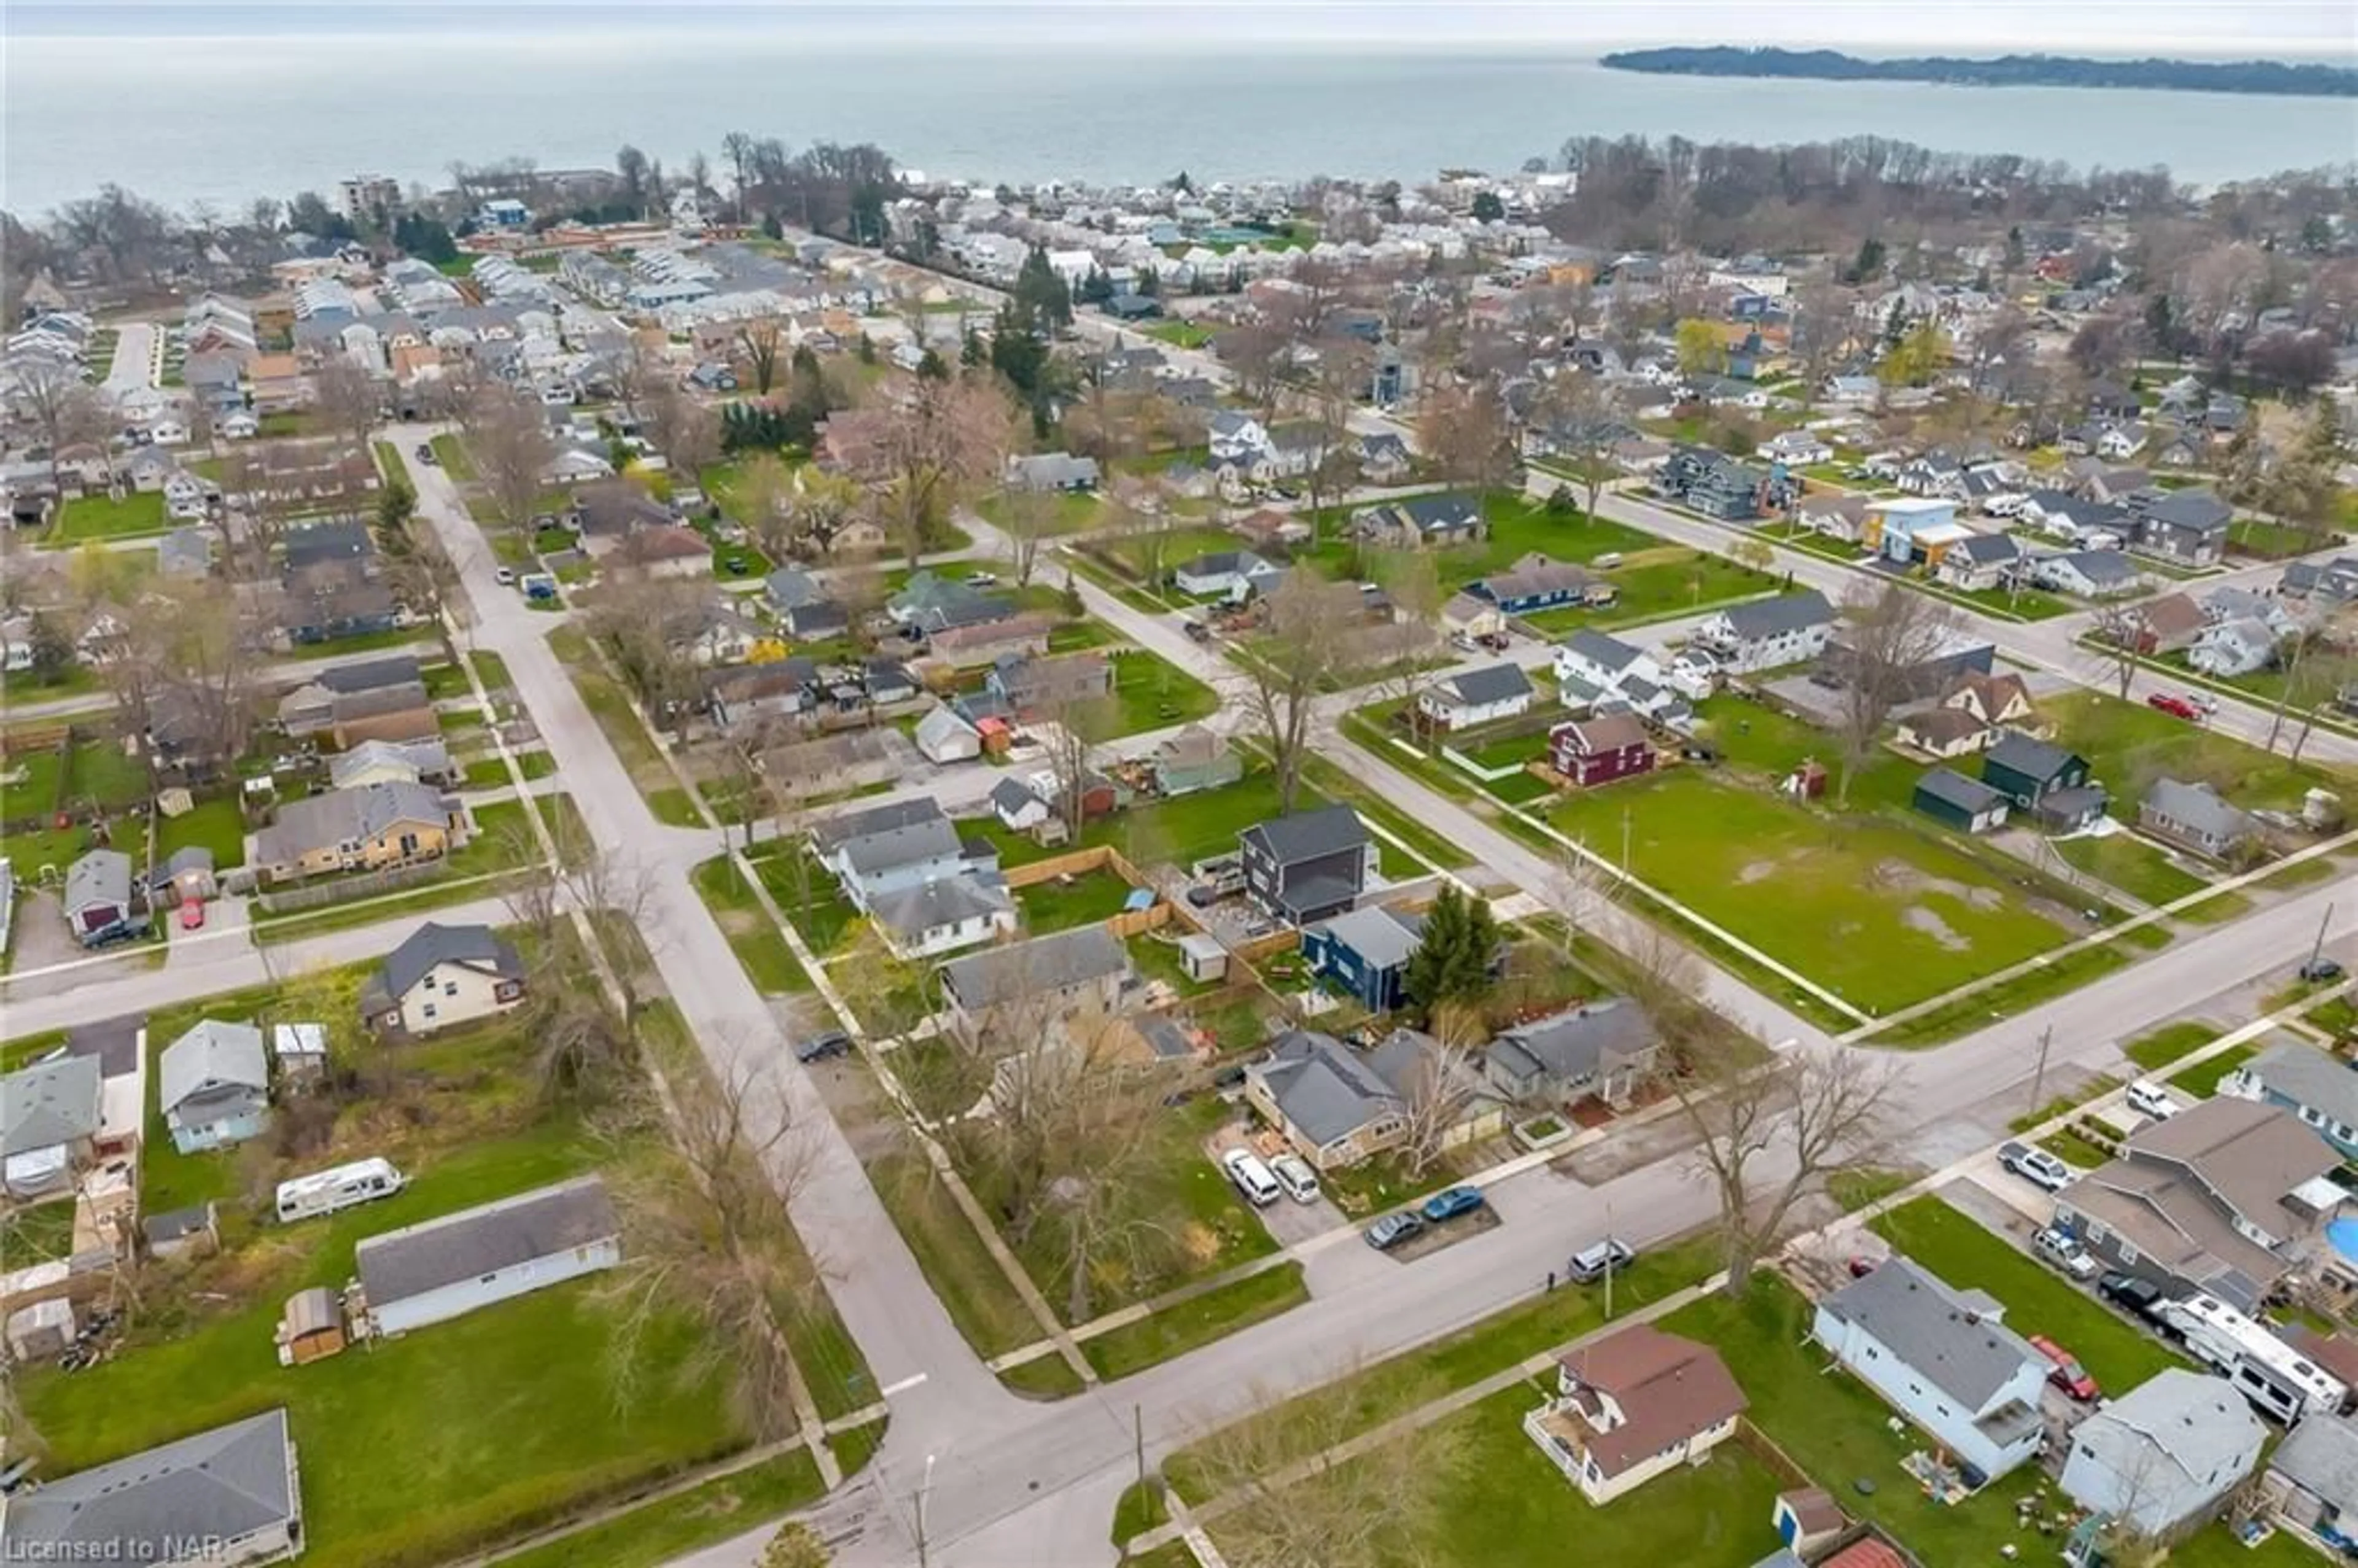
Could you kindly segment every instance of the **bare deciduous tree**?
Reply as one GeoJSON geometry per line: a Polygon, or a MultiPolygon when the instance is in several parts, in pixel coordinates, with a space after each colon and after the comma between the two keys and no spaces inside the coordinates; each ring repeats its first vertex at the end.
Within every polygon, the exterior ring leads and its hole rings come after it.
{"type": "Polygon", "coordinates": [[[1197,1485],[1212,1498],[1203,1516],[1220,1519],[1221,1552],[1237,1568],[1386,1568],[1425,1561],[1443,1545],[1446,1507],[1470,1458],[1457,1427],[1439,1422],[1380,1441],[1370,1439],[1359,1403],[1336,1390],[1282,1400],[1274,1391],[1255,1390],[1254,1402],[1264,1413],[1206,1433],[1189,1449],[1197,1485]]]}
{"type": "Polygon", "coordinates": [[[1263,734],[1278,778],[1282,811],[1293,810],[1316,701],[1330,681],[1346,671],[1352,639],[1363,620],[1356,585],[1327,582],[1312,572],[1299,569],[1289,573],[1265,603],[1264,633],[1241,663],[1249,706],[1263,734]]]}
{"type": "MultiPolygon", "coordinates": [[[[809,1180],[810,1147],[787,1115],[783,1089],[749,1052],[739,1056],[745,1065],[719,1080],[693,1071],[671,1078],[671,1147],[660,1156],[643,1152],[610,1163],[605,1170],[623,1236],[623,1261],[604,1289],[625,1307],[612,1353],[618,1402],[627,1407],[653,1364],[648,1336],[657,1325],[685,1314],[704,1330],[685,1360],[670,1368],[687,1383],[724,1377],[741,1417],[765,1441],[795,1430],[799,1374],[775,1314],[815,1309],[820,1301],[821,1274],[788,1219],[788,1202],[809,1180]]],[[[644,1130],[656,1113],[644,1103],[609,1119],[611,1140],[620,1150],[645,1150],[644,1130]]]]}
{"type": "Polygon", "coordinates": [[[1602,377],[1563,368],[1541,385],[1531,418],[1541,443],[1574,470],[1573,483],[1580,489],[1584,521],[1594,521],[1603,489],[1614,476],[1613,442],[1620,427],[1610,392],[1602,377]]]}
{"type": "Polygon", "coordinates": [[[544,475],[556,453],[544,409],[538,400],[503,384],[486,382],[478,388],[465,413],[467,445],[502,523],[519,535],[529,531],[544,486],[544,475]]]}
{"type": "Polygon", "coordinates": [[[1145,1286],[1161,1279],[1190,1246],[1203,1244],[1148,1197],[1151,1173],[1176,1152],[1174,1138],[1185,1137],[1162,1111],[1169,1083],[1141,1057],[1126,1020],[1088,1006],[1065,1012],[1043,988],[986,1010],[959,1047],[930,1057],[926,1098],[953,1110],[938,1131],[953,1159],[1017,1248],[1043,1248],[1055,1261],[1068,1322],[1084,1322],[1099,1311],[1098,1295],[1110,1285],[1145,1286]]]}
{"type": "Polygon", "coordinates": [[[367,453],[372,435],[384,417],[383,393],[375,378],[363,366],[344,353],[332,355],[315,376],[316,406],[320,415],[352,451],[367,453]]]}
{"type": "Polygon", "coordinates": [[[710,589],[693,582],[620,569],[591,596],[582,619],[585,630],[602,644],[618,672],[646,709],[652,723],[672,729],[676,741],[684,741],[704,679],[695,650],[711,612],[710,589]]]}
{"type": "Polygon", "coordinates": [[[97,392],[69,366],[36,364],[28,368],[15,390],[15,410],[38,434],[47,451],[48,474],[52,496],[60,507],[63,501],[62,464],[67,449],[92,442],[104,442],[106,414],[97,392]]]}
{"type": "Polygon", "coordinates": [[[766,398],[774,384],[784,345],[780,320],[773,316],[749,321],[740,328],[736,341],[738,348],[751,373],[755,394],[766,398]]]}
{"type": "Polygon", "coordinates": [[[2085,644],[2092,659],[2103,666],[2118,699],[2127,701],[2141,658],[2146,633],[2145,606],[2115,603],[2100,606],[2092,616],[2090,633],[2085,644]]]}
{"type": "Polygon", "coordinates": [[[1845,595],[1839,674],[1843,681],[1838,701],[1838,730],[1843,765],[1836,801],[1844,805],[1855,773],[1871,757],[1885,722],[1902,702],[1929,694],[1920,689],[1925,665],[1948,649],[1960,622],[1955,611],[1942,601],[1890,580],[1880,584],[1860,583],[1845,595]]]}
{"type": "Polygon", "coordinates": [[[1795,1047],[1765,1064],[1746,1053],[1720,1050],[1699,1053],[1687,1074],[1672,1079],[1674,1097],[1701,1140],[1693,1157],[1700,1174],[1711,1182],[1717,1198],[1728,1294],[1743,1294],[1758,1260],[1782,1229],[1794,1205],[1812,1186],[1852,1162],[1871,1143],[1880,1126],[1893,1078],[1888,1065],[1855,1049],[1795,1047]]]}
{"type": "Polygon", "coordinates": [[[910,568],[914,568],[934,529],[946,521],[949,509],[973,487],[999,477],[1012,439],[1013,421],[1005,395],[980,373],[971,372],[951,378],[914,377],[894,389],[862,465],[869,480],[883,488],[882,499],[910,568]]]}
{"type": "Polygon", "coordinates": [[[999,516],[1000,528],[1008,539],[1015,579],[1019,586],[1030,584],[1043,542],[1055,533],[1060,497],[1055,490],[1024,485],[1004,492],[999,516]]]}
{"type": "Polygon", "coordinates": [[[1468,387],[1443,384],[1428,390],[1418,423],[1420,442],[1450,484],[1482,492],[1503,486],[1514,466],[1511,426],[1505,402],[1488,383],[1468,387]]]}

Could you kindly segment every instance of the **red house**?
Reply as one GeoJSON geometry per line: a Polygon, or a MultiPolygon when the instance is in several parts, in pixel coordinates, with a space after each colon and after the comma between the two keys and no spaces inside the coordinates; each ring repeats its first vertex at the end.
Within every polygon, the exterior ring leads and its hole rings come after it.
{"type": "Polygon", "coordinates": [[[1634,715],[1622,711],[1557,725],[1550,733],[1550,752],[1553,767],[1576,785],[1586,788],[1653,770],[1657,757],[1642,724],[1634,715]]]}

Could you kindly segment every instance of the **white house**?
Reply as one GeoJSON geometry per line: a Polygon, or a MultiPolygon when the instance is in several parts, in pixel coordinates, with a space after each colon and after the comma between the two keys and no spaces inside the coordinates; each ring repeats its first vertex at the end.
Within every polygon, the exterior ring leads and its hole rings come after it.
{"type": "Polygon", "coordinates": [[[2188,663],[2195,669],[2217,677],[2231,678],[2264,670],[2276,660],[2277,638],[2266,623],[2256,619],[2240,618],[2205,626],[2187,652],[2188,663]]]}
{"type": "Polygon", "coordinates": [[[2034,579],[2041,586],[2085,598],[2095,599],[2115,598],[2138,591],[2145,584],[2144,574],[2117,548],[2090,548],[2039,557],[2030,568],[2034,579]]]}
{"type": "Polygon", "coordinates": [[[1725,671],[1747,674],[1812,660],[1823,652],[1833,632],[1834,616],[1831,606],[1822,594],[1812,589],[1729,606],[1708,618],[1697,628],[1693,642],[1714,656],[1725,671]]]}
{"type": "Polygon", "coordinates": [[[2039,1408],[2050,1363],[2003,1323],[2003,1305],[1979,1290],[1958,1291],[1905,1257],[1894,1257],[1818,1302],[1811,1336],[1961,1463],[1993,1479],[2036,1457],[2044,1429],[2039,1408]]]}
{"type": "Polygon", "coordinates": [[[428,921],[396,946],[362,989],[361,1011],[372,1027],[386,1033],[417,1035],[495,1016],[520,1005],[525,995],[525,970],[516,949],[484,925],[446,925],[428,921]]]}
{"type": "Polygon", "coordinates": [[[1524,1418],[1525,1431],[1541,1451],[1573,1481],[1591,1505],[1600,1507],[1680,1465],[1700,1464],[1718,1444],[1732,1436],[1748,1400],[1717,1354],[1707,1346],[1639,1324],[1584,1346],[1559,1358],[1557,1394],[1524,1418]]]}
{"type": "Polygon", "coordinates": [[[1213,465],[1236,464],[1250,468],[1271,458],[1274,449],[1267,427],[1251,416],[1233,410],[1223,410],[1212,415],[1208,427],[1209,455],[1213,465]]]}
{"type": "Polygon", "coordinates": [[[2174,1368],[2160,1371],[2125,1395],[2111,1400],[2073,1431],[2060,1485],[2080,1508],[2121,1521],[2142,1536],[2163,1539],[2210,1516],[2258,1464],[2267,1432],[2243,1396],[2223,1378],[2174,1368]]]}
{"type": "Polygon", "coordinates": [[[1418,709],[1428,720],[1445,730],[1466,729],[1516,716],[1529,710],[1534,691],[1522,668],[1509,662],[1440,676],[1417,696],[1418,709]]]}
{"type": "Polygon", "coordinates": [[[1014,903],[996,875],[962,874],[886,893],[876,900],[871,913],[891,951],[903,959],[928,957],[1012,935],[1018,924],[1014,903]]]}
{"type": "Polygon", "coordinates": [[[357,1246],[355,1260],[369,1318],[378,1335],[397,1335],[619,1264],[622,1257],[617,1218],[601,1179],[587,1175],[366,1238],[357,1246]]]}

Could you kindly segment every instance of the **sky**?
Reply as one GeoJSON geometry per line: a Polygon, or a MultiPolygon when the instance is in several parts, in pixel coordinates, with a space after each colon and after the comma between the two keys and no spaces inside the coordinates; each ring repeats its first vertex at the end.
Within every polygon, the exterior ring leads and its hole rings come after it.
{"type": "Polygon", "coordinates": [[[2349,0],[2141,0],[2059,4],[2054,0],[1787,0],[1777,5],[1714,0],[1475,0],[1452,5],[1433,0],[865,0],[859,5],[774,0],[647,5],[641,0],[380,0],[365,5],[306,0],[11,0],[0,8],[0,35],[157,37],[546,31],[553,13],[570,29],[678,33],[691,28],[794,33],[806,41],[968,43],[1023,49],[1180,45],[1207,52],[1268,44],[1325,49],[1543,47],[1581,53],[1645,44],[1735,44],[1839,48],[1863,53],[1940,52],[1975,55],[2030,52],[2358,59],[2358,7],[2349,0]]]}

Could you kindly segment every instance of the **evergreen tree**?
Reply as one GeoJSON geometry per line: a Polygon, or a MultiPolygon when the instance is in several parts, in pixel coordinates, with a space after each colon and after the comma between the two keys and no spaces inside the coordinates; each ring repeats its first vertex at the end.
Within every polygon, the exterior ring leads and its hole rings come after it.
{"type": "Polygon", "coordinates": [[[1428,1016],[1445,1004],[1477,1000],[1490,987],[1490,968],[1499,943],[1498,930],[1487,901],[1466,894],[1454,882],[1444,883],[1432,906],[1426,911],[1421,941],[1408,961],[1403,977],[1403,988],[1428,1016]]]}
{"type": "Polygon", "coordinates": [[[1476,222],[1492,222],[1503,221],[1506,215],[1503,200],[1493,191],[1486,189],[1477,192],[1473,199],[1470,214],[1476,222]]]}
{"type": "Polygon", "coordinates": [[[929,346],[923,352],[915,373],[920,377],[938,382],[948,381],[950,374],[948,365],[936,350],[929,346]]]}

